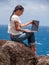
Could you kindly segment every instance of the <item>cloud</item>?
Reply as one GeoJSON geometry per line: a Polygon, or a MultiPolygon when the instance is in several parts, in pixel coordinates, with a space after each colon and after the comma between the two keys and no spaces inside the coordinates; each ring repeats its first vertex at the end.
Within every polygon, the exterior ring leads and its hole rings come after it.
{"type": "Polygon", "coordinates": [[[38,3],[40,4],[34,3],[27,3],[25,7],[27,8],[25,9],[29,9],[33,11],[38,11],[39,12],[44,11],[48,11],[49,10],[49,6],[45,4],[42,4],[38,3]],[[30,4],[30,5],[29,6],[29,4],[30,4]]]}
{"type": "MultiPolygon", "coordinates": [[[[38,0],[0,0],[0,16],[1,20],[0,21],[2,20],[2,21],[8,21],[5,19],[8,19],[10,14],[11,14],[16,5],[20,4],[21,5],[25,8],[24,14],[22,18],[23,18],[23,21],[27,21],[25,20],[29,21],[29,19],[35,18],[36,20],[36,18],[40,20],[41,21],[43,20],[44,21],[44,25],[47,25],[45,24],[47,19],[48,21],[49,19],[48,20],[49,14],[49,1],[47,0],[40,0],[42,1],[38,0]],[[5,17],[6,15],[7,17],[8,18],[5,17]],[[25,16],[25,17],[24,18],[24,16],[25,16]],[[2,18],[3,18],[4,19],[2,19],[2,18]],[[26,18],[27,18],[27,19],[26,20],[26,18]],[[42,20],[42,18],[43,18],[43,19],[42,20]]],[[[5,22],[3,23],[7,24],[7,22],[5,22]]],[[[41,22],[41,26],[43,23],[41,22]]],[[[1,21],[0,24],[1,23],[2,23],[1,21]]]]}
{"type": "MultiPolygon", "coordinates": [[[[40,11],[38,12],[45,11],[49,11],[49,5],[48,4],[40,3],[40,0],[34,1],[34,0],[33,1],[27,0],[28,1],[22,0],[4,0],[6,1],[0,0],[3,2],[0,2],[1,7],[0,5],[0,7],[7,9],[11,9],[9,8],[13,9],[16,5],[20,4],[24,6],[27,11],[30,9],[30,10],[35,11],[40,11]],[[37,2],[39,1],[39,3],[37,2]]],[[[47,1],[45,0],[47,3],[48,0],[47,1]]],[[[43,2],[43,1],[42,0],[42,2],[43,2]]]]}

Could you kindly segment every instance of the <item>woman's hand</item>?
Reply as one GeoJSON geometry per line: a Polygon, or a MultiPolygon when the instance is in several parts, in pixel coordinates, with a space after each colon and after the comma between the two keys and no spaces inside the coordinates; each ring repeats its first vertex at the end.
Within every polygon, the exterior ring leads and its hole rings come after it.
{"type": "Polygon", "coordinates": [[[36,27],[37,25],[37,23],[35,21],[37,20],[32,20],[32,25],[33,23],[36,27]]]}
{"type": "Polygon", "coordinates": [[[34,20],[33,19],[30,23],[30,24],[34,24],[34,20]]]}
{"type": "Polygon", "coordinates": [[[34,23],[32,22],[32,21],[28,23],[30,24],[34,23]]]}

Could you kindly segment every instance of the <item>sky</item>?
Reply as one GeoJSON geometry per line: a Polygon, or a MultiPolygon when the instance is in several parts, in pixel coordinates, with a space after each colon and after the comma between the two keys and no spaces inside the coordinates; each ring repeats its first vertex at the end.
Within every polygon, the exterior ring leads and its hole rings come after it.
{"type": "Polygon", "coordinates": [[[20,18],[23,24],[24,23],[34,20],[38,20],[40,22],[39,25],[42,26],[49,26],[49,0],[0,0],[0,25],[8,25],[10,21],[9,22],[10,16],[12,13],[16,5],[18,5],[18,4],[23,6],[24,7],[24,11],[23,15],[20,16],[20,18]]]}

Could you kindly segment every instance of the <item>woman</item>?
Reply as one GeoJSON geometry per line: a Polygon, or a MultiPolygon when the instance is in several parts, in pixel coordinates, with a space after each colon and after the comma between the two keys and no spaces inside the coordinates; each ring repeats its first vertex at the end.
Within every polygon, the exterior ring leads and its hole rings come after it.
{"type": "Polygon", "coordinates": [[[21,5],[17,5],[14,10],[10,18],[10,24],[8,28],[8,33],[10,34],[11,40],[15,41],[22,42],[26,39],[28,39],[28,44],[29,46],[32,50],[34,54],[35,55],[36,55],[35,42],[35,40],[34,33],[25,33],[28,32],[31,30],[23,29],[21,28],[24,26],[26,26],[30,24],[33,24],[33,21],[25,23],[26,24],[22,24],[20,18],[19,20],[19,16],[21,16],[23,14],[24,10],[24,9],[21,5]]]}

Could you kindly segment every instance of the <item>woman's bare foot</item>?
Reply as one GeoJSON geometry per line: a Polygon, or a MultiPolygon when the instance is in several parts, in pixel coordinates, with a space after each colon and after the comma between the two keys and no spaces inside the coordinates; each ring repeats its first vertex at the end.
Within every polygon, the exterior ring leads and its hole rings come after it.
{"type": "Polygon", "coordinates": [[[34,44],[33,46],[32,44],[31,49],[33,52],[36,57],[36,48],[34,44]]]}

